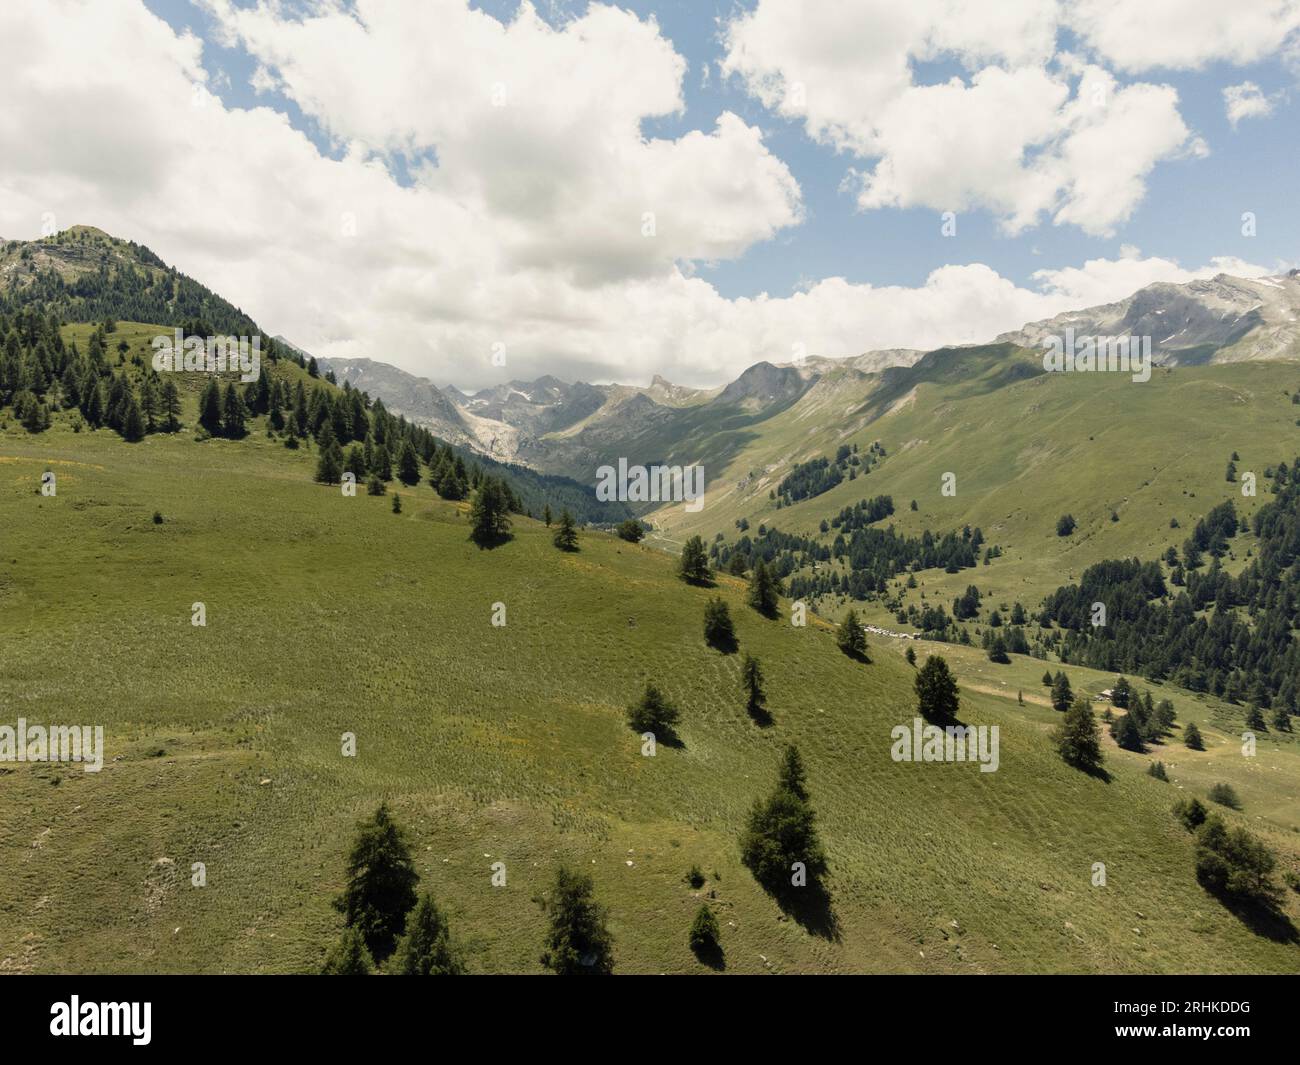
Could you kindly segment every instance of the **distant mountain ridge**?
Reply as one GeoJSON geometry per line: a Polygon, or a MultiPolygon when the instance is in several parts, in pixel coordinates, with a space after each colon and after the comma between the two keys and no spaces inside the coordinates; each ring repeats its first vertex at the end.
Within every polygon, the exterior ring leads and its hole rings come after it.
{"type": "Polygon", "coordinates": [[[1117,302],[1060,314],[999,336],[999,340],[1042,351],[1045,339],[1071,328],[1077,336],[1150,336],[1154,360],[1163,366],[1294,358],[1300,355],[1300,271],[1280,276],[1245,279],[1224,274],[1183,284],[1154,283],[1117,302]]]}

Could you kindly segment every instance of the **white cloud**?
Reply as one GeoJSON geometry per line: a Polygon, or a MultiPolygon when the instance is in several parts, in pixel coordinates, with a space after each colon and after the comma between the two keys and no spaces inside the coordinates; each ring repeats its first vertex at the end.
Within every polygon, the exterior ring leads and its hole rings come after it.
{"type": "Polygon", "coordinates": [[[1241,84],[1225,87],[1223,93],[1226,115],[1234,130],[1242,120],[1248,118],[1264,117],[1271,113],[1278,97],[1265,95],[1255,82],[1246,81],[1241,84]]]}
{"type": "Polygon", "coordinates": [[[1066,24],[1108,64],[1129,73],[1159,69],[1200,69],[1213,62],[1224,61],[1239,65],[1250,64],[1287,48],[1300,28],[1300,0],[1181,0],[1077,0],[1063,7],[1066,24]]]}
{"type": "Polygon", "coordinates": [[[1147,176],[1159,161],[1198,152],[1202,146],[1183,123],[1173,88],[1140,83],[1121,86],[1108,71],[1055,51],[1058,4],[1044,0],[981,5],[929,0],[908,4],[787,0],[761,0],[753,11],[740,14],[727,25],[723,72],[738,76],[750,92],[778,114],[802,121],[810,137],[873,162],[862,176],[858,203],[863,209],[922,206],[940,210],[988,209],[1013,234],[1047,217],[1094,234],[1108,234],[1129,217],[1145,195],[1147,176]],[[915,82],[917,61],[954,59],[967,72],[934,85],[915,82]]]}
{"type": "MultiPolygon", "coordinates": [[[[655,371],[686,384],[717,384],[760,358],[788,361],[797,342],[811,354],[846,355],[877,348],[980,341],[1071,307],[1117,299],[1150,280],[1181,280],[1198,273],[1162,259],[1093,260],[1073,270],[1045,271],[1027,288],[978,263],[942,266],[915,287],[866,285],[831,276],[789,297],[726,298],[691,269],[696,262],[733,256],[796,222],[802,209],[794,179],[754,128],[732,114],[674,140],[643,137],[640,119],[679,109],[684,65],[654,28],[624,12],[599,7],[555,30],[526,12],[506,27],[449,1],[400,7],[401,23],[371,17],[376,0],[362,0],[356,17],[329,8],[303,23],[283,22],[271,7],[222,13],[255,55],[257,88],[288,93],[339,142],[341,157],[329,158],[272,106],[238,110],[193,90],[204,82],[200,41],[177,34],[139,5],[9,0],[0,11],[0,234],[34,238],[47,211],[63,226],[82,221],[141,242],[248,311],[263,325],[322,355],[366,355],[466,387],[539,374],[645,382],[655,371]],[[387,160],[396,151],[416,170],[412,185],[397,181],[387,160]],[[490,88],[504,77],[509,105],[493,108],[490,88]],[[436,15],[440,45],[435,54],[421,45],[436,15]],[[507,367],[489,364],[495,342],[506,343],[507,367]],[[656,237],[640,235],[645,210],[656,213],[656,237]],[[103,55],[133,55],[133,63],[105,63],[103,55]],[[457,74],[434,71],[447,55],[457,74]]],[[[1089,206],[1090,198],[1128,195],[1070,169],[1067,147],[1095,128],[1080,94],[1060,100],[1021,66],[976,74],[991,99],[1012,80],[1050,97],[1052,106],[1028,113],[1011,140],[1048,136],[1060,174],[1037,164],[1004,170],[1008,212],[1036,202],[1096,215],[1112,205],[1089,206]],[[1058,203],[1037,182],[1069,190],[1058,203]]],[[[1051,40],[1009,41],[966,16],[943,29],[942,42],[975,56],[1040,56],[1051,40]]],[[[942,185],[922,152],[898,150],[896,160],[932,197],[976,196],[980,189],[942,185]]],[[[1131,87],[1110,98],[1110,129],[1125,134],[1131,87]]],[[[1135,138],[1150,102],[1136,96],[1135,138]]]]}

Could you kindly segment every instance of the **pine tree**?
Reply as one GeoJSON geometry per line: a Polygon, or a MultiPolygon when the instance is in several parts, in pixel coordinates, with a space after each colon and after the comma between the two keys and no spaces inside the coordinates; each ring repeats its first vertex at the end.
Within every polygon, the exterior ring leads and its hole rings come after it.
{"type": "Polygon", "coordinates": [[[129,442],[137,442],[145,437],[145,427],[141,411],[134,394],[128,393],[123,418],[121,432],[124,439],[129,442]]]}
{"type": "Polygon", "coordinates": [[[484,477],[475,495],[470,514],[472,528],[470,538],[481,547],[491,547],[508,538],[511,524],[508,514],[508,495],[505,485],[495,477],[484,477]]]}
{"type": "Polygon", "coordinates": [[[1103,759],[1099,730],[1090,705],[1085,696],[1072,701],[1055,733],[1056,746],[1062,758],[1067,764],[1090,773],[1100,769],[1103,759]]]}
{"type": "Polygon", "coordinates": [[[689,932],[688,941],[691,950],[703,960],[710,961],[721,953],[720,942],[720,928],[716,917],[707,905],[702,903],[697,911],[689,932]]]}
{"type": "Polygon", "coordinates": [[[391,971],[400,975],[464,975],[465,967],[459,951],[452,941],[447,920],[430,895],[426,892],[406,920],[406,933],[397,946],[391,971]]]}
{"type": "Polygon", "coordinates": [[[1121,748],[1139,753],[1145,750],[1142,732],[1131,711],[1117,717],[1111,727],[1113,737],[1121,748]]]}
{"type": "Polygon", "coordinates": [[[1051,697],[1053,708],[1058,712],[1063,713],[1068,710],[1073,700],[1073,693],[1068,679],[1063,672],[1058,672],[1053,681],[1051,697]]]}
{"type": "Polygon", "coordinates": [[[330,951],[321,971],[323,975],[370,975],[374,968],[373,959],[362,935],[357,928],[345,928],[339,941],[330,951]]]}
{"type": "Polygon", "coordinates": [[[1007,650],[1006,642],[1002,636],[998,635],[992,639],[988,651],[988,657],[991,662],[999,664],[1010,664],[1010,659],[1007,650]]]}
{"type": "Polygon", "coordinates": [[[348,452],[344,467],[346,471],[351,473],[360,481],[366,477],[367,471],[363,448],[358,444],[354,443],[348,452]]]}
{"type": "Polygon", "coordinates": [[[162,433],[174,433],[181,429],[181,395],[175,386],[175,382],[168,378],[162,385],[161,411],[164,416],[162,420],[162,433]]]}
{"type": "Polygon", "coordinates": [[[750,606],[762,615],[770,618],[776,616],[779,606],[780,583],[774,578],[763,560],[759,558],[754,567],[750,579],[747,599],[750,606]]]}
{"type": "Polygon", "coordinates": [[[698,536],[692,536],[685,542],[679,564],[679,576],[689,583],[704,585],[710,583],[711,578],[707,553],[703,540],[698,536]]]}
{"type": "Polygon", "coordinates": [[[960,706],[957,682],[945,660],[939,656],[929,656],[914,678],[914,685],[918,701],[918,712],[929,721],[940,721],[955,720],[960,706]]]}
{"type": "Polygon", "coordinates": [[[1052,687],[1054,680],[1050,670],[1049,670],[1044,673],[1042,680],[1042,684],[1047,687],[1052,687]]]}
{"type": "Polygon", "coordinates": [[[806,772],[800,751],[796,745],[790,743],[784,750],[778,776],[778,785],[789,791],[801,800],[809,799],[806,783],[806,772]]]}
{"type": "Polygon", "coordinates": [[[771,721],[766,704],[766,694],[763,686],[764,678],[758,660],[746,654],[742,664],[741,681],[746,703],[746,711],[750,717],[760,724],[768,725],[771,721]]]}
{"type": "Polygon", "coordinates": [[[569,511],[565,509],[561,516],[559,525],[553,537],[554,546],[561,550],[571,552],[578,550],[578,537],[575,523],[569,511]]]}
{"type": "Polygon", "coordinates": [[[720,598],[715,598],[706,602],[704,616],[704,637],[708,645],[725,653],[729,653],[735,650],[737,645],[733,624],[726,603],[720,598]]]}
{"type": "MultiPolygon", "coordinates": [[[[786,782],[791,776],[790,751],[788,747],[778,783],[768,799],[756,801],[750,812],[740,843],[742,861],[766,890],[778,898],[790,900],[799,889],[791,880],[795,863],[801,863],[807,878],[807,886],[815,887],[826,868],[825,855],[815,827],[815,815],[807,797],[791,789],[786,782]]],[[[802,768],[799,764],[796,781],[802,791],[802,768]]]]}
{"type": "Polygon", "coordinates": [[[343,913],[348,927],[359,930],[372,956],[380,962],[391,954],[398,938],[405,930],[406,916],[416,901],[415,886],[418,880],[404,832],[393,820],[386,804],[381,804],[372,819],[361,823],[347,862],[346,887],[334,905],[343,913]]]}
{"type": "Polygon", "coordinates": [[[212,436],[221,435],[221,399],[219,387],[215,378],[210,377],[205,386],[199,400],[199,425],[212,436]]]}
{"type": "Polygon", "coordinates": [[[322,428],[318,463],[314,479],[319,483],[336,484],[340,482],[343,470],[343,457],[341,448],[334,436],[332,428],[329,423],[325,423],[322,428]]]}
{"type": "Polygon", "coordinates": [[[1186,747],[1193,750],[1205,750],[1204,743],[1200,731],[1194,722],[1189,722],[1184,731],[1184,742],[1186,747]]]}
{"type": "Polygon", "coordinates": [[[558,975],[610,975],[613,970],[613,938],[606,926],[606,911],[594,900],[594,886],[590,876],[571,871],[562,865],[557,871],[553,889],[542,905],[550,922],[541,959],[541,964],[558,975]]]}
{"type": "Polygon", "coordinates": [[[374,469],[377,476],[384,482],[390,482],[393,478],[390,454],[386,444],[381,443],[375,448],[374,461],[374,469]]]}
{"type": "Polygon", "coordinates": [[[420,480],[418,457],[409,439],[405,439],[402,443],[398,460],[398,479],[409,488],[418,484],[420,480]]]}
{"type": "Polygon", "coordinates": [[[867,659],[865,633],[856,611],[851,607],[837,630],[837,643],[840,650],[850,657],[863,660],[867,659]]]}
{"type": "Polygon", "coordinates": [[[645,527],[638,519],[632,518],[623,521],[616,528],[616,533],[622,540],[632,543],[638,543],[645,537],[645,527]]]}
{"type": "Polygon", "coordinates": [[[401,498],[400,494],[395,493],[392,499],[392,512],[395,514],[400,514],[402,510],[401,498]]]}
{"type": "Polygon", "coordinates": [[[652,733],[658,738],[670,741],[674,738],[674,727],[681,713],[662,693],[653,683],[648,682],[640,699],[627,708],[627,717],[629,725],[636,733],[652,733]]]}
{"type": "Polygon", "coordinates": [[[553,519],[553,514],[549,502],[544,505],[543,514],[544,524],[549,528],[553,519]]]}
{"type": "Polygon", "coordinates": [[[221,429],[223,434],[230,439],[241,439],[247,432],[245,421],[245,407],[243,401],[235,384],[231,383],[226,386],[222,407],[223,408],[221,429]]]}

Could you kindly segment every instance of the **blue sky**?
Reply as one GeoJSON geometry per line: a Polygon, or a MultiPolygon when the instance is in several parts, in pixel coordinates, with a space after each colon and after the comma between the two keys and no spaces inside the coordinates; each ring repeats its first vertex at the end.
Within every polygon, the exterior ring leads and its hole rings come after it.
{"type": "Polygon", "coordinates": [[[26,238],[81,222],[139,242],[248,311],[262,327],[322,356],[376,358],[462,389],[539,376],[645,384],[656,373],[686,385],[717,386],[756,362],[979,342],[1065,311],[1121,299],[1149,283],[1276,272],[1297,262],[1295,64],[1300,53],[1300,0],[1071,0],[746,0],[742,3],[631,0],[624,6],[449,0],[257,3],[252,0],[73,0],[0,4],[0,235],[26,238]],[[943,235],[941,214],[957,211],[956,235],[943,235]],[[1241,215],[1255,213],[1256,236],[1243,237],[1241,215]]]}
{"type": "MultiPolygon", "coordinates": [[[[880,285],[918,286],[937,265],[976,260],[1025,285],[1037,269],[1119,256],[1124,245],[1190,265],[1229,255],[1267,265],[1296,262],[1300,209],[1294,190],[1300,154],[1300,122],[1290,100],[1282,100],[1267,117],[1244,120],[1235,130],[1227,120],[1222,92],[1226,86],[1253,80],[1266,95],[1294,94],[1295,77],[1277,57],[1241,66],[1218,62],[1192,72],[1164,69],[1123,80],[1157,80],[1177,89],[1181,111],[1188,125],[1209,144],[1209,156],[1161,162],[1151,173],[1142,203],[1114,236],[1091,236],[1074,226],[1043,223],[1021,234],[1007,235],[986,211],[962,213],[956,240],[941,236],[938,212],[928,208],[859,210],[841,184],[854,159],[808,137],[799,123],[771,113],[733,78],[719,78],[715,67],[723,51],[720,23],[754,3],[710,3],[697,0],[631,0],[617,5],[657,21],[661,31],[688,62],[684,113],[643,123],[647,137],[677,137],[692,129],[709,129],[722,111],[732,111],[764,130],[768,147],[790,167],[803,193],[806,221],[770,241],[756,244],[735,260],[701,265],[699,270],[726,297],[792,293],[801,285],[829,275],[880,285]],[[1258,225],[1254,238],[1241,235],[1242,212],[1254,211],[1258,225]]],[[[186,0],[147,0],[148,7],[178,30],[191,30],[205,41],[205,61],[218,95],[232,107],[276,106],[327,155],[339,154],[318,126],[281,93],[255,94],[248,84],[256,64],[242,48],[225,48],[214,42],[212,16],[186,0]]],[[[587,3],[539,4],[539,14],[556,26],[587,9],[587,3]]],[[[471,5],[507,22],[515,16],[519,0],[489,0],[471,5]]],[[[924,80],[935,82],[963,73],[957,63],[935,63],[922,66],[924,80]]],[[[1068,30],[1060,31],[1061,49],[1078,46],[1068,30]]],[[[389,160],[396,174],[406,180],[401,156],[389,160]]]]}

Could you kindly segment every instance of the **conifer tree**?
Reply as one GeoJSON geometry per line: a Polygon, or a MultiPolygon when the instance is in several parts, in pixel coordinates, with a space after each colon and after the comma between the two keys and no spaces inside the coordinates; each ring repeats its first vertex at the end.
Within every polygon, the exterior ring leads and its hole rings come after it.
{"type": "Polygon", "coordinates": [[[766,800],[758,800],[752,807],[740,842],[742,861],[764,888],[779,899],[792,900],[800,887],[795,885],[793,873],[797,862],[803,866],[807,887],[815,888],[826,867],[825,854],[815,827],[815,815],[808,799],[802,776],[802,763],[797,761],[797,749],[788,748],[784,757],[779,780],[774,790],[766,800]]]}
{"type": "Polygon", "coordinates": [[[459,951],[451,939],[447,920],[430,895],[426,891],[406,920],[406,932],[396,949],[392,971],[401,975],[464,975],[465,967],[459,951]]]}
{"type": "Polygon", "coordinates": [[[1189,722],[1184,731],[1184,742],[1186,747],[1193,750],[1205,750],[1204,743],[1200,731],[1194,722],[1189,722]]]}
{"type": "Polygon", "coordinates": [[[549,924],[541,964],[558,975],[607,975],[613,972],[613,937],[606,926],[607,916],[605,910],[594,900],[594,886],[590,876],[571,871],[562,865],[557,871],[552,891],[541,901],[549,924]]]}
{"type": "Polygon", "coordinates": [[[726,603],[720,598],[715,598],[706,602],[704,616],[704,637],[708,645],[727,654],[734,651],[737,645],[733,624],[726,603]]]}
{"type": "Polygon", "coordinates": [[[199,405],[199,425],[212,436],[217,436],[221,434],[222,426],[222,420],[221,398],[218,384],[215,377],[210,376],[200,396],[199,405]]]}
{"type": "Polygon", "coordinates": [[[418,457],[414,448],[409,439],[404,439],[400,448],[398,462],[398,479],[408,487],[412,487],[419,483],[420,479],[418,457]]]}
{"type": "Polygon", "coordinates": [[[706,903],[702,903],[696,913],[688,935],[688,942],[692,951],[703,960],[712,962],[715,957],[721,953],[720,940],[720,928],[716,917],[706,903]]]}
{"type": "Polygon", "coordinates": [[[575,523],[569,511],[565,509],[561,516],[559,524],[553,537],[554,546],[564,551],[574,552],[578,550],[578,537],[575,523]]]}
{"type": "Polygon", "coordinates": [[[771,719],[767,709],[763,674],[758,660],[746,654],[742,664],[741,677],[742,689],[745,697],[747,714],[753,719],[761,724],[769,724],[771,719]]]}
{"type": "Polygon", "coordinates": [[[405,931],[406,915],[416,903],[415,886],[419,878],[413,864],[405,834],[392,818],[386,804],[381,804],[372,818],[359,824],[358,833],[348,857],[345,889],[334,905],[344,914],[347,926],[360,932],[372,956],[380,962],[391,954],[398,938],[405,931]]]}
{"type": "Polygon", "coordinates": [[[867,646],[864,630],[855,609],[850,608],[841,623],[837,631],[837,643],[841,651],[851,657],[865,660],[867,646]]]}
{"type": "Polygon", "coordinates": [[[375,474],[383,481],[387,482],[393,479],[390,454],[387,445],[380,442],[375,448],[374,461],[375,474]]]}
{"type": "Polygon", "coordinates": [[[1121,748],[1139,753],[1145,750],[1141,728],[1134,717],[1133,710],[1121,716],[1117,716],[1111,727],[1112,736],[1121,748]]]}
{"type": "Polygon", "coordinates": [[[929,656],[925,664],[918,670],[914,679],[914,686],[917,696],[919,713],[928,720],[933,722],[955,720],[959,709],[959,695],[957,683],[945,659],[939,656],[929,656]]]}
{"type": "Polygon", "coordinates": [[[222,407],[222,421],[221,428],[224,435],[231,439],[241,439],[247,432],[245,421],[245,407],[238,389],[234,383],[226,385],[222,407]]]}
{"type": "Polygon", "coordinates": [[[508,538],[511,524],[508,514],[508,493],[503,483],[495,477],[484,477],[475,495],[470,513],[471,527],[471,539],[481,547],[490,547],[508,538]]]}
{"type": "Polygon", "coordinates": [[[124,440],[131,442],[137,442],[145,437],[145,427],[141,411],[134,394],[129,393],[126,401],[121,430],[124,440]]]}
{"type": "Polygon", "coordinates": [[[346,471],[351,473],[360,481],[366,477],[367,471],[363,448],[358,444],[354,443],[348,452],[344,467],[346,471]]]}
{"type": "Polygon", "coordinates": [[[317,483],[334,484],[340,483],[343,470],[343,457],[341,449],[333,434],[333,430],[328,422],[322,428],[322,438],[320,442],[319,457],[315,477],[317,483]]]}
{"type": "Polygon", "coordinates": [[[674,737],[674,727],[680,716],[679,711],[652,682],[648,682],[641,697],[627,709],[627,718],[630,727],[637,733],[651,732],[658,738],[671,741],[674,737]]]}
{"type": "Polygon", "coordinates": [[[1056,746],[1063,760],[1070,765],[1088,772],[1095,772],[1101,767],[1103,758],[1098,727],[1088,700],[1082,696],[1074,699],[1055,732],[1056,746]]]}
{"type": "Polygon", "coordinates": [[[692,536],[685,542],[679,564],[679,576],[689,583],[704,585],[711,582],[707,552],[702,537],[692,536]]]}
{"type": "Polygon", "coordinates": [[[164,432],[173,433],[179,431],[180,427],[181,402],[176,384],[169,378],[164,382],[162,390],[162,405],[165,416],[163,426],[164,432]]]}
{"type": "Polygon", "coordinates": [[[1053,681],[1051,697],[1053,708],[1058,712],[1064,713],[1070,706],[1073,700],[1073,693],[1068,679],[1062,671],[1057,673],[1053,681]]]}
{"type": "Polygon", "coordinates": [[[799,748],[793,744],[789,744],[784,750],[778,776],[778,784],[802,800],[809,799],[806,783],[806,772],[799,748]]]}
{"type": "Polygon", "coordinates": [[[747,597],[749,605],[763,616],[771,618],[776,616],[779,605],[780,583],[772,574],[764,561],[760,557],[757,561],[751,574],[747,597]]]}
{"type": "Polygon", "coordinates": [[[361,932],[356,928],[349,927],[344,930],[338,943],[331,949],[321,970],[323,975],[368,975],[373,972],[374,963],[361,932]]]}

